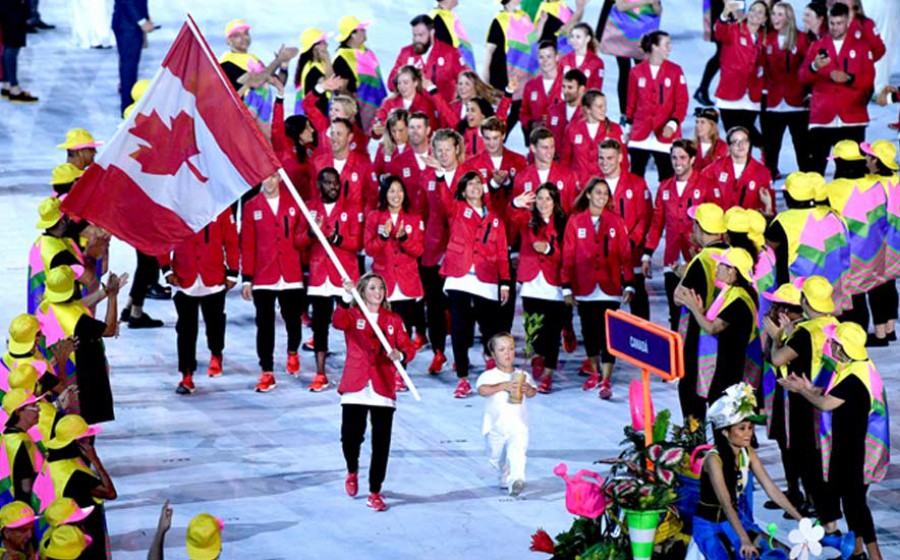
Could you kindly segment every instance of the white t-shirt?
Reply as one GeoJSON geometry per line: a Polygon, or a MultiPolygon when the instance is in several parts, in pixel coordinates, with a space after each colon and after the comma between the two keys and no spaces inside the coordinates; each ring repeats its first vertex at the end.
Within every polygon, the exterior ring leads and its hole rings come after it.
{"type": "Polygon", "coordinates": [[[577,105],[575,106],[571,106],[567,104],[566,105],[565,109],[566,111],[566,116],[567,122],[571,122],[574,115],[578,107],[577,105]]]}
{"type": "Polygon", "coordinates": [[[334,164],[334,168],[337,170],[338,174],[341,174],[345,165],[346,165],[347,160],[346,158],[342,160],[335,158],[333,160],[334,164]]]}
{"type": "MultiPolygon", "coordinates": [[[[500,391],[485,398],[485,408],[482,427],[482,434],[485,435],[492,431],[508,432],[516,428],[528,428],[528,416],[527,397],[523,396],[522,404],[513,404],[509,402],[509,393],[505,391],[500,391]]],[[[476,388],[486,385],[494,385],[511,381],[514,373],[504,373],[497,368],[493,368],[481,374],[477,380],[476,388]]],[[[525,382],[536,389],[536,384],[530,373],[525,372],[525,382]]]]}
{"type": "Polygon", "coordinates": [[[548,181],[548,179],[550,170],[549,168],[544,170],[538,169],[537,168],[537,173],[539,177],[540,184],[542,185],[548,181]]]}
{"type": "Polygon", "coordinates": [[[553,79],[548,79],[542,78],[543,85],[545,93],[545,95],[549,96],[552,88],[556,80],[555,78],[553,79]]]}

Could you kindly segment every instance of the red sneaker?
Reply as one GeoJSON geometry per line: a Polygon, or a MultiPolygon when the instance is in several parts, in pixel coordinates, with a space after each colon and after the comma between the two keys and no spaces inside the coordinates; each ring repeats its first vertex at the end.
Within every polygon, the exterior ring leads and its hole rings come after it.
{"type": "Polygon", "coordinates": [[[421,334],[416,334],[413,340],[414,347],[417,352],[423,348],[427,344],[427,340],[425,336],[421,334]]]}
{"type": "Polygon", "coordinates": [[[276,386],[276,382],[274,376],[271,372],[262,372],[258,383],[255,388],[255,392],[267,392],[271,390],[276,386]]]}
{"type": "Polygon", "coordinates": [[[613,395],[611,387],[611,381],[607,379],[601,382],[600,385],[599,398],[605,400],[609,400],[613,395]]]}
{"type": "Polygon", "coordinates": [[[595,388],[600,384],[600,378],[599,373],[593,372],[583,385],[582,388],[585,391],[593,390],[595,388]]]}
{"type": "Polygon", "coordinates": [[[564,328],[562,332],[563,342],[563,347],[566,353],[573,353],[577,348],[577,339],[573,329],[569,328],[564,328]]]}
{"type": "Polygon", "coordinates": [[[395,379],[395,392],[404,392],[408,391],[408,388],[404,381],[403,377],[397,372],[395,379]]]}
{"type": "Polygon", "coordinates": [[[351,473],[348,472],[345,482],[345,490],[349,497],[355,497],[358,492],[358,473],[355,472],[351,473]]]}
{"type": "Polygon", "coordinates": [[[312,327],[312,321],[308,313],[304,312],[301,316],[302,325],[305,327],[310,328],[312,327]]]}
{"type": "Polygon", "coordinates": [[[537,387],[537,392],[544,394],[548,394],[552,392],[552,375],[547,375],[549,376],[542,377],[538,389],[537,387]]]}
{"type": "Polygon", "coordinates": [[[887,127],[893,130],[900,130],[900,122],[895,122],[893,123],[889,123],[887,127]]]}
{"type": "Polygon", "coordinates": [[[314,345],[314,336],[311,336],[307,341],[302,344],[302,346],[303,350],[312,352],[315,350],[314,345]]]}
{"type": "Polygon", "coordinates": [[[458,385],[453,394],[454,398],[466,398],[472,394],[471,386],[467,379],[468,378],[460,378],[458,385]]]}
{"type": "Polygon", "coordinates": [[[183,374],[183,378],[178,384],[176,388],[176,393],[184,395],[191,394],[195,391],[195,386],[193,382],[193,378],[191,373],[186,373],[188,374],[183,374]]]}
{"type": "Polygon", "coordinates": [[[221,376],[223,372],[222,365],[222,357],[220,356],[210,355],[210,361],[208,366],[207,373],[208,377],[212,378],[221,376]]]}
{"type": "Polygon", "coordinates": [[[384,502],[383,496],[379,493],[371,493],[367,501],[367,507],[371,508],[379,512],[387,510],[388,506],[384,502]]]}
{"type": "Polygon", "coordinates": [[[314,378],[312,382],[309,386],[309,390],[315,392],[321,392],[328,388],[329,382],[325,374],[323,373],[317,373],[314,378]]]}
{"type": "Polygon", "coordinates": [[[594,369],[594,367],[590,359],[587,357],[580,367],[578,374],[581,376],[588,376],[593,375],[597,373],[594,369]]]}
{"type": "Polygon", "coordinates": [[[296,377],[300,370],[300,365],[299,354],[296,352],[288,352],[287,358],[286,371],[289,374],[296,377]]]}
{"type": "Polygon", "coordinates": [[[441,372],[443,366],[447,360],[444,354],[441,350],[434,350],[434,357],[431,363],[428,368],[428,374],[436,374],[441,372]]]}

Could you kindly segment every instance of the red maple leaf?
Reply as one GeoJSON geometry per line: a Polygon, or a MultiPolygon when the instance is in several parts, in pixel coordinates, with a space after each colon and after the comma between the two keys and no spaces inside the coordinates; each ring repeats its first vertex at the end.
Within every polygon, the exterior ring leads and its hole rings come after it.
{"type": "Polygon", "coordinates": [[[148,145],[139,144],[139,150],[129,155],[140,163],[143,172],[156,175],[175,175],[182,166],[186,164],[200,182],[209,180],[188,159],[200,153],[196,145],[194,119],[182,110],[175,118],[170,119],[171,128],[164,123],[155,109],[149,116],[140,113],[136,118],[134,126],[129,130],[131,134],[146,141],[148,145]]]}

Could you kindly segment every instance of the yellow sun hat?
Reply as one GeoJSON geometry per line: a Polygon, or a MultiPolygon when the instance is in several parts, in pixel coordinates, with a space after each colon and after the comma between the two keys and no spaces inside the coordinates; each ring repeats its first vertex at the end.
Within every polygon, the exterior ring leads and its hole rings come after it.
{"type": "Polygon", "coordinates": [[[752,257],[745,249],[732,247],[719,254],[713,254],[712,257],[716,262],[736,269],[741,276],[748,282],[752,284],[752,271],[754,263],[752,257]]]}
{"type": "Polygon", "coordinates": [[[799,306],[801,299],[801,292],[799,288],[791,282],[787,282],[778,287],[778,289],[774,292],[766,292],[762,294],[764,298],[775,303],[779,303],[788,305],[799,306]]]}
{"type": "Polygon", "coordinates": [[[714,203],[704,203],[688,209],[688,216],[699,224],[702,230],[711,234],[723,234],[727,230],[724,217],[724,212],[721,207],[714,203]]]}
{"type": "Polygon", "coordinates": [[[104,144],[102,141],[96,141],[89,131],[82,128],[77,128],[68,131],[64,143],[58,145],[57,149],[76,150],[90,148],[96,148],[104,144]]]}
{"type": "Polygon", "coordinates": [[[186,534],[186,546],[189,558],[193,560],[213,560],[219,557],[222,549],[221,538],[221,532],[224,528],[224,522],[219,518],[206,513],[197,514],[190,522],[186,534]]]}
{"type": "Polygon", "coordinates": [[[815,186],[811,174],[797,171],[789,174],[785,180],[784,189],[794,201],[802,202],[814,200],[815,196],[815,186]]]}
{"type": "Polygon", "coordinates": [[[56,527],[69,524],[77,523],[88,517],[94,511],[94,506],[89,506],[81,509],[73,499],[65,497],[61,497],[53,501],[43,511],[41,515],[51,527],[56,527]]]}
{"type": "Polygon", "coordinates": [[[742,207],[735,206],[728,209],[724,214],[724,218],[727,231],[737,233],[748,233],[751,231],[750,226],[750,217],[742,207]]]}
{"type": "Polygon", "coordinates": [[[828,338],[834,340],[840,344],[847,356],[856,361],[863,361],[868,359],[868,353],[865,346],[867,339],[867,335],[866,330],[856,323],[848,321],[835,325],[828,325],[822,329],[828,338]]]}
{"type": "Polygon", "coordinates": [[[46,274],[44,299],[52,303],[59,303],[64,302],[71,298],[74,292],[76,275],[72,268],[67,265],[62,265],[53,268],[46,274]]]}
{"type": "Polygon", "coordinates": [[[300,53],[306,53],[318,43],[326,41],[332,37],[333,33],[326,33],[317,28],[308,28],[301,34],[300,41],[301,46],[300,53]]]}
{"type": "Polygon", "coordinates": [[[831,156],[827,159],[832,160],[840,159],[846,161],[860,161],[866,159],[860,151],[860,147],[858,143],[852,140],[843,140],[835,144],[831,156]]]}
{"type": "Polygon", "coordinates": [[[888,168],[895,171],[900,169],[900,165],[896,161],[898,153],[897,147],[892,142],[885,140],[877,140],[871,143],[862,143],[860,146],[861,151],[876,158],[888,168]]]}
{"type": "Polygon", "coordinates": [[[7,345],[7,349],[11,354],[22,355],[31,352],[34,347],[37,335],[40,331],[40,324],[38,320],[34,315],[24,313],[15,317],[11,322],[8,331],[9,335],[7,345]]]}
{"type": "Polygon", "coordinates": [[[38,208],[39,219],[36,224],[37,229],[45,229],[50,228],[57,224],[62,219],[62,213],[60,210],[61,200],[57,197],[48,197],[41,202],[38,208]]]}
{"type": "Polygon", "coordinates": [[[91,437],[101,432],[101,426],[97,425],[88,425],[81,415],[73,414],[68,414],[59,420],[56,426],[54,437],[49,440],[45,445],[50,449],[62,449],[74,441],[85,438],[91,437]]]}
{"type": "Polygon", "coordinates": [[[9,371],[8,384],[11,390],[16,389],[26,389],[34,391],[40,376],[39,371],[34,367],[34,363],[44,364],[46,366],[45,362],[36,361],[31,363],[17,363],[15,367],[9,371]]]}
{"type": "Polygon", "coordinates": [[[35,522],[37,518],[32,508],[27,504],[21,501],[14,501],[0,508],[0,528],[18,528],[35,522]]]}
{"type": "Polygon", "coordinates": [[[72,183],[82,175],[85,172],[69,162],[58,165],[53,170],[50,185],[62,185],[72,183]]]}
{"type": "Polygon", "coordinates": [[[250,28],[250,26],[240,19],[235,19],[228,22],[225,27],[225,35],[226,39],[230,38],[234,34],[243,31],[248,31],[250,28]]]}
{"type": "Polygon", "coordinates": [[[350,15],[342,18],[339,22],[337,40],[340,44],[346,41],[353,32],[359,29],[365,29],[372,24],[369,22],[361,22],[357,17],[350,15]]]}
{"type": "Polygon", "coordinates": [[[832,313],[835,308],[833,300],[833,287],[827,279],[817,275],[808,277],[803,283],[801,291],[803,295],[812,309],[820,313],[832,313]]]}
{"type": "Polygon", "coordinates": [[[72,525],[64,525],[47,530],[40,543],[41,558],[51,558],[55,560],[77,560],[92,542],[92,538],[84,533],[81,529],[72,525]]]}

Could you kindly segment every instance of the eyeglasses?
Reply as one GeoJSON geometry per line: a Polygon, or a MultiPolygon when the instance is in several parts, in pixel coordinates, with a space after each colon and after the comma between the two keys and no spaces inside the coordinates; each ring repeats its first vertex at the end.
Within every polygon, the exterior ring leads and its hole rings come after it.
{"type": "Polygon", "coordinates": [[[747,139],[742,139],[740,140],[734,140],[729,143],[729,145],[737,147],[745,147],[750,145],[750,141],[747,139]]]}

